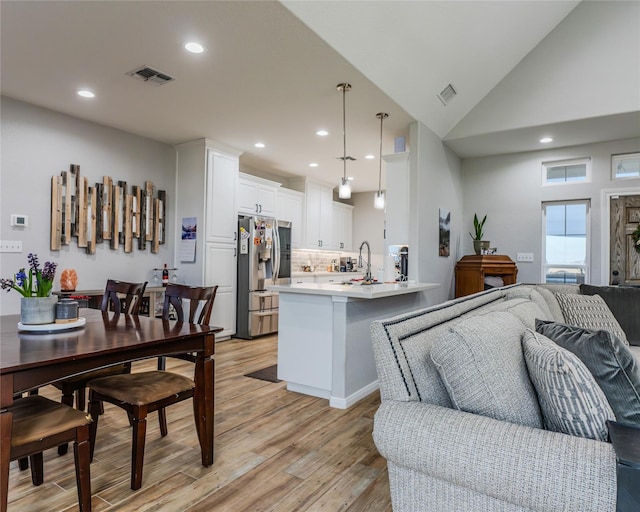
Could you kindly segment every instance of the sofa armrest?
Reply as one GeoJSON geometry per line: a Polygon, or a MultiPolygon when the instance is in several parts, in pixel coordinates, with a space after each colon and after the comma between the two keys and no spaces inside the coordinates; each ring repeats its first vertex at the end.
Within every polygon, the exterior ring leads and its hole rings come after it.
{"type": "Polygon", "coordinates": [[[375,416],[373,436],[379,451],[388,460],[399,466],[423,473],[530,510],[611,510],[615,510],[616,490],[616,459],[611,444],[523,426],[421,402],[383,401],[375,416]]]}

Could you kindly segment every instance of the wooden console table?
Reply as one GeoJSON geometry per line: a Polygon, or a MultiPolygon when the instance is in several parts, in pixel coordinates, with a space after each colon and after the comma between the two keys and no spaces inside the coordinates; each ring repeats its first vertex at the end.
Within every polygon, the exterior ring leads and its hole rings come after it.
{"type": "Polygon", "coordinates": [[[486,276],[496,276],[503,279],[504,285],[515,284],[518,270],[515,262],[505,255],[466,255],[457,262],[455,269],[456,279],[456,284],[455,297],[459,297],[479,292],[485,290],[485,285],[484,281],[486,276]]]}

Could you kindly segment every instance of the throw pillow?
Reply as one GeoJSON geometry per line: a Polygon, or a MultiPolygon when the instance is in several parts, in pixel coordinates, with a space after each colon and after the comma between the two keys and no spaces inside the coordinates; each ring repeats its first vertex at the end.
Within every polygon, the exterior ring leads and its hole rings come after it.
{"type": "Polygon", "coordinates": [[[523,338],[523,353],[529,371],[529,375],[536,390],[544,422],[546,429],[571,435],[608,442],[608,430],[606,422],[615,418],[614,414],[604,394],[585,365],[571,352],[562,348],[546,337],[527,329],[523,338]]]}
{"type": "Polygon", "coordinates": [[[582,284],[580,287],[580,293],[584,295],[597,295],[601,296],[617,320],[624,331],[628,340],[631,345],[640,345],[640,288],[629,286],[601,286],[582,284]]]}
{"type": "Polygon", "coordinates": [[[587,329],[596,330],[604,330],[612,333],[628,345],[628,341],[624,332],[611,311],[608,307],[603,299],[598,295],[591,296],[576,294],[565,294],[559,293],[555,295],[561,308],[565,319],[565,323],[571,325],[587,329]]]}
{"type": "Polygon", "coordinates": [[[525,328],[520,320],[512,314],[504,311],[493,311],[485,314],[471,316],[461,320],[435,341],[430,356],[448,392],[454,407],[461,410],[502,420],[542,429],[542,420],[535,391],[529,378],[522,351],[521,338],[525,328]]]}
{"type": "Polygon", "coordinates": [[[628,347],[615,336],[606,331],[592,331],[573,326],[539,320],[536,320],[536,331],[546,336],[562,347],[577,355],[589,370],[604,393],[615,415],[618,422],[640,425],[640,367],[628,347]]]}

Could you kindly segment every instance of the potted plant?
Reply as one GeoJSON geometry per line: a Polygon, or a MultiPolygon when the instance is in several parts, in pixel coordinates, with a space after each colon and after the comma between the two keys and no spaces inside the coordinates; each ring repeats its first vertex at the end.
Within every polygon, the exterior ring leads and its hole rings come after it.
{"type": "Polygon", "coordinates": [[[29,268],[27,273],[23,267],[14,275],[13,279],[0,279],[0,287],[8,291],[12,289],[21,294],[21,324],[46,324],[55,322],[55,309],[57,301],[57,297],[51,295],[57,264],[52,262],[45,262],[44,267],[40,267],[37,255],[29,253],[28,258],[29,268]]]}
{"type": "Polygon", "coordinates": [[[469,233],[473,241],[474,250],[477,255],[481,254],[483,250],[489,249],[490,245],[490,241],[484,241],[484,235],[483,228],[487,218],[486,213],[481,222],[478,218],[477,214],[474,214],[474,230],[475,234],[469,233]]]}

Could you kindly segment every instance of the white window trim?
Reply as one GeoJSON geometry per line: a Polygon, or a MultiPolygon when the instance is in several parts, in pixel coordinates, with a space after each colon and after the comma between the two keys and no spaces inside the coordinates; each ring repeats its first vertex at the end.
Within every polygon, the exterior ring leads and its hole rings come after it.
{"type": "Polygon", "coordinates": [[[588,183],[592,181],[591,162],[591,157],[583,157],[568,160],[548,161],[542,162],[541,166],[542,186],[563,186],[581,183],[588,183]],[[586,164],[586,175],[584,179],[572,181],[550,182],[547,181],[547,176],[548,168],[553,167],[574,165],[578,165],[581,164],[586,164]]]}
{"type": "MultiPolygon", "coordinates": [[[[546,205],[553,205],[586,204],[587,208],[586,225],[586,242],[585,265],[572,265],[571,268],[585,268],[585,283],[590,284],[591,268],[591,199],[579,199],[577,200],[571,200],[543,201],[541,205],[541,224],[542,242],[541,265],[541,276],[540,283],[546,283],[546,269],[547,265],[546,260],[546,205]]],[[[554,267],[564,267],[561,265],[554,265],[554,267]]]]}
{"type": "Polygon", "coordinates": [[[640,158],[640,152],[634,152],[636,153],[614,154],[611,157],[611,181],[617,181],[633,179],[637,180],[640,176],[632,176],[620,177],[616,176],[615,170],[617,166],[617,163],[626,159],[631,159],[640,158]]]}

